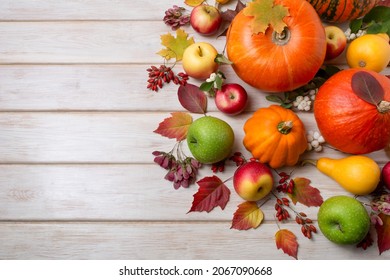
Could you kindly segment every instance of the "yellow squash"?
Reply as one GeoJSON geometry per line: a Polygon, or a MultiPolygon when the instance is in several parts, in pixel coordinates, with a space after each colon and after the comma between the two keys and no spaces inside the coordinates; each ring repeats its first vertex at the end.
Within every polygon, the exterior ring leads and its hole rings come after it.
{"type": "Polygon", "coordinates": [[[366,156],[359,155],[355,155],[339,159],[333,159],[324,157],[319,159],[316,164],[317,169],[337,182],[346,190],[355,195],[365,195],[369,194],[375,190],[380,180],[380,168],[374,160],[366,156]]]}

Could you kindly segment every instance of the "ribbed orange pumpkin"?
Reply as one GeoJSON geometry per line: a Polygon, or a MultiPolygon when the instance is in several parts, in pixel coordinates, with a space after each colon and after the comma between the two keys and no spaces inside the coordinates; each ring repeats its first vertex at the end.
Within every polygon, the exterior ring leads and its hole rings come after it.
{"type": "Polygon", "coordinates": [[[284,20],[287,26],[281,34],[276,33],[271,26],[267,29],[265,33],[253,34],[251,26],[251,17],[244,14],[245,8],[235,16],[229,28],[227,36],[227,55],[229,60],[233,62],[232,66],[238,76],[244,81],[254,87],[269,92],[280,92],[293,90],[308,83],[315,75],[323,63],[326,51],[326,40],[324,28],[318,15],[312,6],[306,0],[274,0],[274,5],[279,4],[289,9],[290,16],[285,17],[284,20]]]}
{"type": "Polygon", "coordinates": [[[363,16],[367,14],[380,0],[307,0],[314,8],[322,19],[326,21],[339,23],[352,20],[363,16]]]}
{"type": "Polygon", "coordinates": [[[342,152],[354,154],[364,154],[383,149],[390,143],[390,79],[385,76],[369,70],[355,69],[346,69],[337,73],[327,80],[320,88],[316,96],[314,104],[314,114],[317,125],[324,139],[331,145],[342,152]],[[356,94],[352,88],[352,78],[354,74],[359,72],[366,72],[370,74],[377,80],[384,90],[384,101],[380,102],[377,106],[367,102],[362,99],[356,94]]]}
{"type": "Polygon", "coordinates": [[[244,135],[243,143],[247,150],[251,152],[254,158],[258,159],[261,163],[267,163],[273,168],[279,168],[285,166],[292,166],[297,163],[301,154],[306,150],[307,146],[306,131],[303,123],[295,113],[290,110],[277,105],[272,105],[266,108],[260,108],[245,122],[244,127],[245,137],[244,135]]]}

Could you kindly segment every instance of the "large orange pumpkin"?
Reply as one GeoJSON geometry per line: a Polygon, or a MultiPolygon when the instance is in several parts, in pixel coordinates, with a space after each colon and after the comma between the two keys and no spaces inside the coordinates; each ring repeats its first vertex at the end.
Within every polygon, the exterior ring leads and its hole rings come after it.
{"type": "Polygon", "coordinates": [[[326,38],[324,28],[318,15],[312,6],[306,0],[274,0],[274,4],[280,4],[287,8],[290,15],[283,19],[287,26],[281,34],[276,33],[271,26],[267,29],[265,33],[253,34],[251,26],[251,17],[244,14],[245,8],[236,15],[229,28],[227,36],[227,55],[229,60],[233,62],[232,66],[238,76],[244,81],[254,87],[269,92],[280,92],[293,90],[308,83],[315,75],[323,63],[326,51],[326,38]]]}
{"type": "Polygon", "coordinates": [[[331,22],[337,22],[339,23],[352,20],[363,16],[367,14],[380,0],[306,0],[311,3],[321,18],[322,19],[331,22]]]}
{"type": "Polygon", "coordinates": [[[246,121],[243,128],[245,133],[243,143],[247,150],[251,152],[254,158],[258,159],[261,163],[267,163],[273,168],[279,168],[285,166],[294,166],[298,161],[300,156],[307,148],[306,130],[303,123],[293,111],[277,105],[272,105],[266,108],[260,108],[246,121]]]}
{"type": "Polygon", "coordinates": [[[314,114],[317,125],[323,137],[328,143],[342,152],[354,154],[365,154],[385,148],[390,142],[390,79],[385,76],[370,70],[354,69],[346,69],[337,73],[327,80],[320,88],[316,96],[314,104],[314,114]],[[368,73],[379,82],[384,92],[383,100],[376,105],[367,102],[358,96],[352,88],[352,78],[354,74],[364,72],[368,73]]]}

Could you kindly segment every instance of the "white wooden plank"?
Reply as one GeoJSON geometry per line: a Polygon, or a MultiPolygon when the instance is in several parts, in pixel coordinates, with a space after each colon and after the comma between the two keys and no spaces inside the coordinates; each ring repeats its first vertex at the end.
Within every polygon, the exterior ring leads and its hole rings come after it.
{"type": "MultiPolygon", "coordinates": [[[[165,111],[169,112],[183,110],[177,98],[177,86],[172,84],[166,85],[158,93],[146,89],[147,74],[146,70],[150,65],[61,65],[2,65],[0,69],[1,73],[0,78],[0,111],[33,111],[72,110],[80,111],[84,110],[115,111],[165,111]]],[[[273,104],[265,99],[268,94],[252,87],[241,81],[230,67],[225,65],[219,69],[225,73],[226,79],[225,83],[240,83],[245,87],[249,95],[248,105],[245,111],[255,111],[260,107],[264,107],[273,104]]],[[[217,111],[213,98],[209,98],[208,107],[209,112],[217,111]]],[[[201,81],[190,79],[190,83],[200,85],[201,81]]],[[[183,70],[178,64],[174,69],[177,73],[183,70]]],[[[386,68],[382,73],[390,75],[390,68],[386,68]]]]}
{"type": "MultiPolygon", "coordinates": [[[[162,20],[165,11],[175,5],[181,6],[185,8],[188,15],[191,11],[192,7],[186,5],[182,2],[175,2],[148,0],[54,0],[20,0],[16,1],[8,0],[2,0],[0,3],[0,20],[28,20],[32,21],[37,20],[162,20]]],[[[234,0],[230,3],[221,7],[222,10],[234,8],[236,4],[234,0]]],[[[241,2],[248,2],[244,0],[241,2]]]]}
{"type": "MultiPolygon", "coordinates": [[[[19,113],[5,112],[0,114],[0,163],[75,163],[79,162],[86,163],[149,163],[152,158],[151,153],[155,150],[169,151],[176,141],[168,139],[153,132],[165,118],[170,117],[168,113],[111,112],[67,113],[33,113],[27,112],[19,113]]],[[[242,127],[245,121],[252,113],[246,113],[231,117],[216,112],[211,115],[224,119],[231,125],[235,133],[235,145],[232,150],[245,152],[242,142],[244,135],[242,127]]],[[[312,113],[303,113],[299,115],[306,126],[307,130],[316,129],[312,113]]],[[[341,157],[342,155],[329,147],[324,153],[309,153],[309,157],[317,158],[324,155],[332,157],[341,157]]],[[[380,162],[387,162],[389,157],[383,150],[369,154],[380,162]]],[[[201,116],[193,114],[193,119],[199,118],[201,116]]],[[[188,151],[186,144],[183,144],[184,150],[188,151]]]]}
{"type": "MultiPolygon", "coordinates": [[[[132,260],[157,259],[242,259],[259,260],[263,259],[290,260],[293,259],[276,248],[274,236],[278,228],[274,223],[264,224],[256,230],[243,231],[231,230],[228,223],[211,222],[183,223],[173,223],[160,222],[156,223],[0,223],[0,239],[2,246],[0,253],[0,259],[127,259],[132,260]]],[[[299,244],[298,259],[371,259],[388,259],[390,256],[388,251],[379,256],[376,245],[365,251],[354,246],[342,246],[331,243],[320,234],[316,235],[313,240],[308,240],[302,236],[298,225],[288,225],[284,226],[297,234],[299,244]]]]}
{"type": "MultiPolygon", "coordinates": [[[[0,80],[0,111],[40,111],[63,110],[136,111],[173,111],[184,110],[178,101],[177,94],[178,87],[172,83],[165,86],[157,92],[146,89],[148,76],[146,70],[150,65],[143,64],[139,65],[6,65],[0,66],[1,75],[0,80]]],[[[250,99],[246,111],[254,111],[260,106],[264,107],[270,104],[265,98],[267,94],[249,86],[240,80],[229,65],[220,67],[227,78],[226,83],[240,83],[247,89],[250,99]]],[[[208,112],[217,111],[213,98],[209,98],[208,107],[208,112]]],[[[174,69],[176,73],[183,71],[181,65],[177,65],[174,69]]],[[[190,79],[190,83],[200,85],[201,81],[190,79]]]]}
{"type": "MultiPolygon", "coordinates": [[[[194,195],[199,188],[195,183],[187,189],[175,190],[170,182],[163,179],[166,172],[155,163],[140,165],[0,165],[0,220],[67,220],[114,220],[118,221],[137,220],[147,220],[151,221],[166,220],[178,221],[201,220],[216,220],[231,221],[233,214],[242,200],[235,192],[231,180],[226,182],[226,186],[231,190],[230,200],[224,210],[217,208],[210,213],[188,212],[191,207],[194,195]]],[[[331,179],[317,171],[314,167],[307,166],[294,170],[293,177],[305,177],[311,179],[311,185],[319,189],[324,199],[339,194],[350,195],[331,179]]],[[[233,175],[236,167],[232,163],[227,165],[225,173],[213,174],[209,166],[204,166],[198,175],[198,180],[207,176],[217,175],[222,180],[226,180],[233,175]]],[[[270,195],[270,200],[263,204],[262,208],[265,214],[265,221],[273,221],[275,199],[270,195]]],[[[298,211],[304,211],[315,221],[318,208],[298,204],[292,207],[298,211]]],[[[275,180],[279,180],[276,173],[275,180]]]]}
{"type": "MultiPolygon", "coordinates": [[[[177,99],[177,86],[172,84],[166,86],[157,93],[146,89],[147,81],[147,74],[146,69],[151,65],[143,64],[130,65],[0,65],[0,111],[35,111],[70,110],[139,111],[165,111],[169,112],[183,110],[177,99]]],[[[245,87],[249,95],[247,111],[254,111],[260,107],[267,107],[270,103],[265,98],[268,94],[249,86],[239,79],[230,66],[225,65],[219,68],[226,75],[225,83],[240,83],[245,87]]],[[[208,111],[212,112],[217,110],[213,98],[209,98],[208,111]]],[[[176,73],[183,71],[181,65],[177,65],[174,69],[176,73]]],[[[189,82],[198,85],[202,82],[190,78],[189,82]]],[[[390,68],[386,68],[382,74],[390,74],[390,68]]],[[[346,68],[343,64],[339,66],[346,68]]]]}
{"type": "MultiPolygon", "coordinates": [[[[146,23],[141,21],[120,21],[96,22],[82,21],[77,22],[72,21],[68,22],[0,22],[0,63],[71,63],[140,63],[144,62],[157,63],[163,62],[163,58],[155,53],[164,48],[160,43],[160,35],[168,33],[176,34],[161,21],[150,21],[146,23]]],[[[213,39],[213,44],[221,53],[224,46],[225,38],[213,39]]],[[[206,40],[187,27],[189,37],[193,37],[197,41],[206,40]]]]}
{"type": "Polygon", "coordinates": [[[142,0],[134,0],[130,1],[126,0],[73,0],[24,0],[18,1],[4,0],[0,2],[0,19],[3,20],[88,20],[112,20],[157,19],[162,19],[161,14],[158,18],[158,11],[170,8],[170,4],[164,1],[142,0]],[[133,12],[136,8],[137,12],[133,12]]]}

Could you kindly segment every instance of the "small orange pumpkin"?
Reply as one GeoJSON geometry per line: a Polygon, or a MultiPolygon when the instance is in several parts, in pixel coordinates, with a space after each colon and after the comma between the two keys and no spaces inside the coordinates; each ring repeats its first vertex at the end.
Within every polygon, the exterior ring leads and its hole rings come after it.
{"type": "Polygon", "coordinates": [[[244,127],[245,135],[243,141],[245,148],[252,153],[253,157],[263,163],[267,163],[273,168],[279,168],[285,166],[294,166],[298,161],[300,156],[307,148],[306,130],[303,123],[295,113],[290,110],[277,105],[272,105],[266,108],[260,108],[245,122],[244,127]]]}

